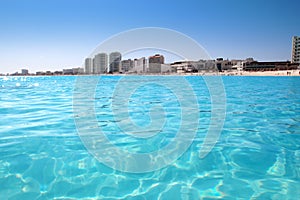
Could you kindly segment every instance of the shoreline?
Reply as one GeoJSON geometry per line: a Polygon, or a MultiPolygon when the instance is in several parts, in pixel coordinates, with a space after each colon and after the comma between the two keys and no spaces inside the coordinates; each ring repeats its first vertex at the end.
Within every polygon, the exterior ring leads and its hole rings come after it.
{"type": "Polygon", "coordinates": [[[146,74],[148,73],[142,74],[92,74],[87,74],[67,75],[33,75],[35,74],[29,75],[0,75],[0,77],[37,77],[58,76],[300,76],[300,70],[282,70],[278,71],[241,71],[221,72],[207,72],[187,73],[174,73],[154,74],[146,74]]]}
{"type": "Polygon", "coordinates": [[[300,70],[281,70],[279,71],[255,71],[248,72],[250,71],[231,72],[221,72],[220,74],[224,75],[225,76],[300,76],[300,70]]]}

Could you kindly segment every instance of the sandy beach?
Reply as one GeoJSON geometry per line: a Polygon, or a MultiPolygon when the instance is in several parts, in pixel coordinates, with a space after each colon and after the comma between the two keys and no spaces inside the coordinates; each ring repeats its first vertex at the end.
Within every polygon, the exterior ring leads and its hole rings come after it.
{"type": "Polygon", "coordinates": [[[229,76],[233,75],[234,76],[268,76],[300,76],[300,70],[282,70],[280,71],[255,71],[257,72],[251,71],[252,72],[248,71],[232,72],[221,72],[220,75],[229,76]]]}

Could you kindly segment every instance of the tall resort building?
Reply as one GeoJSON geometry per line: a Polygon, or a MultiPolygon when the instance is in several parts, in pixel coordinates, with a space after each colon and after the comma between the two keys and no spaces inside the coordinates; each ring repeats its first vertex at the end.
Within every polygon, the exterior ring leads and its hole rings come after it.
{"type": "Polygon", "coordinates": [[[93,60],[93,73],[96,74],[102,74],[107,72],[108,62],[108,55],[105,53],[100,53],[96,55],[95,56],[93,60]]]}
{"type": "Polygon", "coordinates": [[[300,37],[298,36],[294,36],[292,39],[292,63],[296,63],[300,64],[300,37]]]}
{"type": "Polygon", "coordinates": [[[154,56],[150,56],[148,60],[149,62],[149,67],[148,72],[151,73],[161,73],[161,65],[164,64],[164,56],[159,54],[155,54],[154,56]]]}
{"type": "Polygon", "coordinates": [[[147,59],[144,57],[143,57],[139,59],[135,59],[134,62],[134,70],[138,73],[144,73],[146,72],[147,64],[147,59]]]}
{"type": "Polygon", "coordinates": [[[119,72],[121,65],[121,61],[122,57],[120,52],[112,52],[111,54],[110,52],[109,59],[109,72],[113,73],[114,72],[119,72]]]}
{"type": "Polygon", "coordinates": [[[92,69],[93,71],[93,60],[90,58],[86,58],[85,61],[85,73],[88,74],[92,74],[93,73],[92,69]]]}

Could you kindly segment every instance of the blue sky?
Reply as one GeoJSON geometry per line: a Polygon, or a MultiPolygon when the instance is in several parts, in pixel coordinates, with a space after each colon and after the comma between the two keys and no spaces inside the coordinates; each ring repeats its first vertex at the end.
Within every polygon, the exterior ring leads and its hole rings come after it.
{"type": "Polygon", "coordinates": [[[299,1],[295,0],[286,1],[280,0],[202,0],[173,1],[169,0],[160,1],[156,0],[147,1],[137,0],[52,0],[0,0],[0,72],[4,73],[17,71],[23,68],[28,68],[32,71],[45,70],[53,70],[81,66],[85,57],[89,55],[97,46],[101,42],[111,36],[120,32],[135,28],[148,27],[160,27],[172,29],[183,33],[194,39],[206,49],[213,58],[222,57],[231,59],[253,57],[258,60],[290,60],[291,48],[291,36],[300,34],[300,23],[299,1]]]}

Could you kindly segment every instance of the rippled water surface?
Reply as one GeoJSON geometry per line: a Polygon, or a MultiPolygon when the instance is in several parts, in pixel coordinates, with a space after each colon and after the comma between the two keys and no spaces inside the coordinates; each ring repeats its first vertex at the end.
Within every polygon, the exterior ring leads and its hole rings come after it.
{"type": "MultiPolygon", "coordinates": [[[[210,122],[211,106],[209,92],[202,77],[186,77],[196,94],[199,105],[199,125],[196,136],[187,151],[175,162],[157,171],[145,173],[127,173],[115,170],[101,163],[88,153],[77,132],[74,120],[77,116],[73,112],[73,89],[77,77],[66,77],[0,77],[0,199],[143,199],[287,199],[299,199],[300,195],[300,77],[222,77],[226,93],[226,117],[224,127],[217,143],[211,152],[201,160],[198,154],[210,122]]],[[[152,123],[148,110],[153,106],[159,105],[165,108],[166,115],[165,124],[168,128],[146,142],[142,139],[120,134],[114,117],[110,111],[113,98],[113,90],[121,77],[113,76],[100,77],[94,98],[96,118],[99,126],[116,146],[134,152],[152,152],[164,147],[171,142],[180,123],[180,104],[176,99],[176,94],[158,84],[164,81],[165,77],[157,76],[157,85],[147,85],[136,90],[129,100],[128,111],[132,120],[138,125],[145,126],[152,123]]],[[[132,77],[136,82],[147,77],[132,77]]]]}

